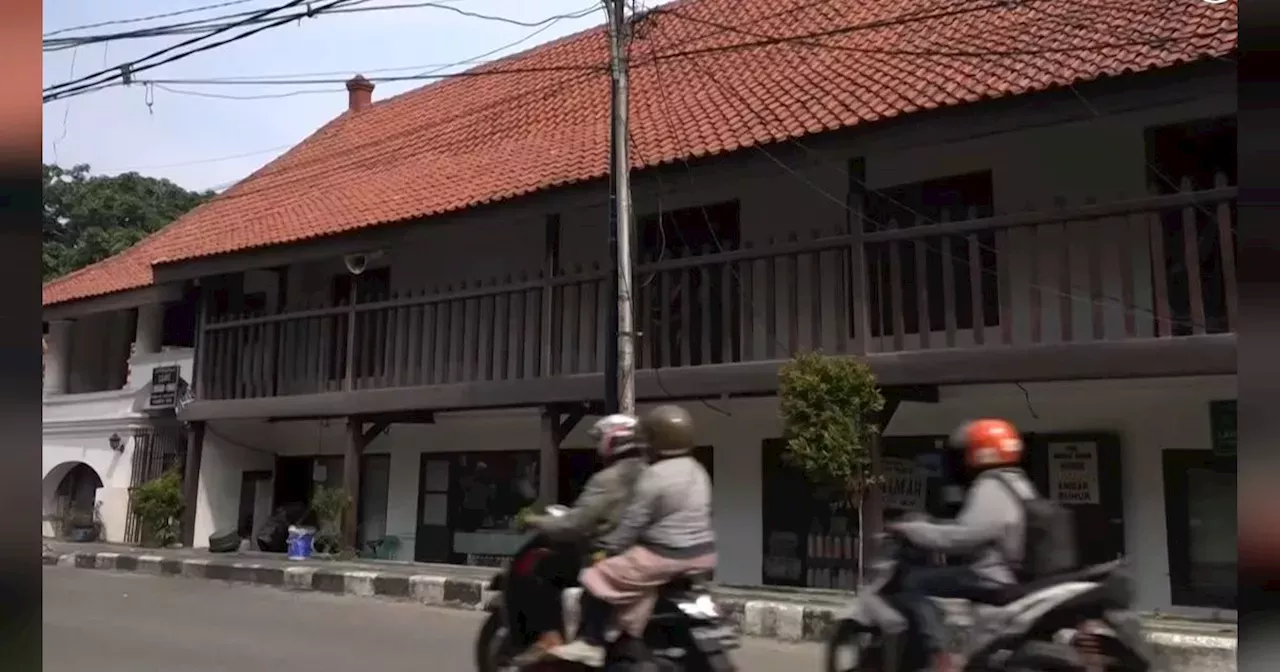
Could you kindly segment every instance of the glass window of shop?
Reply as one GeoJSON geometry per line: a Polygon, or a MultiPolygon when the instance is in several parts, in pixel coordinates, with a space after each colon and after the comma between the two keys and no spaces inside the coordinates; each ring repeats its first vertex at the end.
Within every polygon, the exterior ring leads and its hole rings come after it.
{"type": "MultiPolygon", "coordinates": [[[[784,441],[771,438],[763,443],[763,517],[764,563],[762,575],[765,585],[850,589],[856,584],[859,537],[858,514],[845,495],[831,487],[814,485],[796,468],[783,459],[784,441]]],[[[891,521],[908,512],[919,511],[937,516],[950,515],[954,509],[945,502],[940,436],[886,437],[883,445],[885,518],[891,521]]]]}
{"type": "MultiPolygon", "coordinates": [[[[536,502],[539,490],[539,454],[535,451],[485,451],[462,453],[422,453],[417,538],[414,558],[419,561],[485,566],[503,566],[527,539],[527,533],[518,529],[516,520],[520,511],[536,502]]],[[[558,501],[567,505],[577,498],[588,479],[600,466],[597,454],[593,449],[568,449],[560,451],[558,501]]],[[[711,473],[713,468],[711,446],[696,448],[695,455],[711,473]]]]}

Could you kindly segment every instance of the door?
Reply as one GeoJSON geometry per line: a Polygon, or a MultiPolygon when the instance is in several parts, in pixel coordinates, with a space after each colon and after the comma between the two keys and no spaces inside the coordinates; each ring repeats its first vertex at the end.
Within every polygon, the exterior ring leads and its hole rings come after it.
{"type": "Polygon", "coordinates": [[[418,562],[446,563],[451,559],[451,534],[449,524],[449,496],[452,460],[447,456],[422,453],[420,462],[418,508],[414,547],[414,560],[418,562]]]}
{"type": "Polygon", "coordinates": [[[1123,500],[1121,442],[1118,435],[1111,433],[1056,433],[1052,434],[1030,434],[1025,437],[1027,449],[1026,468],[1034,483],[1043,495],[1066,506],[1074,513],[1080,563],[1093,564],[1114,560],[1125,554],[1125,537],[1123,500]]]}
{"type": "Polygon", "coordinates": [[[244,471],[242,475],[237,522],[238,535],[243,538],[250,538],[261,522],[257,516],[260,484],[271,478],[271,471],[244,471]]]}
{"type": "Polygon", "coordinates": [[[273,497],[274,508],[290,504],[304,504],[309,501],[312,472],[312,457],[277,457],[276,464],[273,497]]]}

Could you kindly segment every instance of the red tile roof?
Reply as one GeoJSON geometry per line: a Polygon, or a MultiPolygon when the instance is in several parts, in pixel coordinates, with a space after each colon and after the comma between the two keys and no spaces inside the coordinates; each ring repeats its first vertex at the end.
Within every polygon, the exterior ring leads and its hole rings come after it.
{"type": "MultiPolygon", "coordinates": [[[[946,106],[1037,91],[1100,78],[1228,55],[1236,49],[1237,6],[1192,0],[880,0],[684,0],[661,8],[641,23],[632,52],[631,102],[634,168],[717,154],[946,106]]],[[[608,78],[602,68],[607,62],[607,37],[598,27],[479,68],[480,73],[512,69],[542,71],[453,78],[383,101],[359,113],[343,113],[284,155],[134,249],[45,285],[46,305],[150,284],[150,263],[172,262],[307,239],[393,222],[436,215],[605,176],[608,156],[608,78]]]]}

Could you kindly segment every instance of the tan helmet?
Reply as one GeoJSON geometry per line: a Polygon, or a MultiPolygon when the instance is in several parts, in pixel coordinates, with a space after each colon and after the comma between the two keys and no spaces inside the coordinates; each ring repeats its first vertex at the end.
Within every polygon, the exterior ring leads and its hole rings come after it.
{"type": "Polygon", "coordinates": [[[665,405],[654,408],[644,415],[640,423],[639,434],[655,455],[666,457],[683,455],[692,452],[695,446],[695,431],[692,418],[688,411],[677,405],[665,405]]]}

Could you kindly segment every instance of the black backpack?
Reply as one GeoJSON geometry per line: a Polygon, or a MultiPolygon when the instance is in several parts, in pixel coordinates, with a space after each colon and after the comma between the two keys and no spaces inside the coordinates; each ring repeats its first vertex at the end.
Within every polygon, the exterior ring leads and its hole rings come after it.
{"type": "Polygon", "coordinates": [[[1039,496],[1028,498],[1023,497],[1004,475],[997,471],[991,475],[1023,504],[1025,525],[1023,561],[1017,571],[1020,580],[1027,581],[1058,575],[1078,569],[1076,529],[1073,513],[1065,507],[1049,499],[1039,496]]]}

